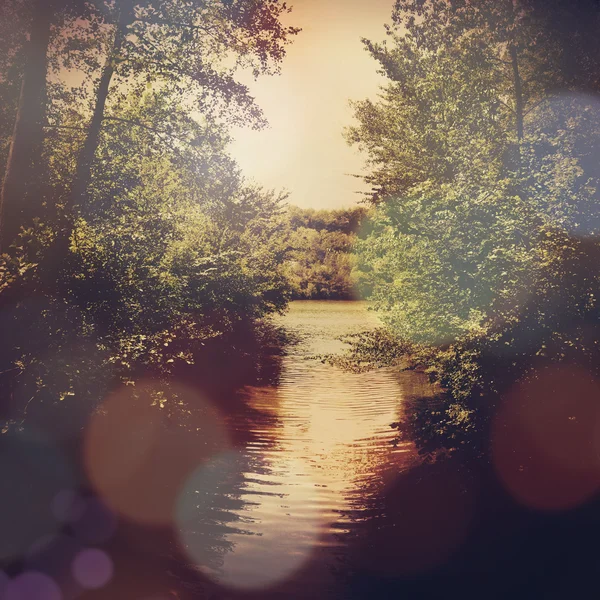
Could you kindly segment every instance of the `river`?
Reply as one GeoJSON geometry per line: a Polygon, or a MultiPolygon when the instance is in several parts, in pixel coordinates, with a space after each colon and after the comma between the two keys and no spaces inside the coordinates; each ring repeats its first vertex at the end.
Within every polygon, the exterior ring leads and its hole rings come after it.
{"type": "Polygon", "coordinates": [[[410,443],[394,444],[395,432],[390,425],[401,418],[404,400],[431,392],[423,375],[386,368],[356,375],[324,363],[314,355],[343,351],[340,335],[372,329],[379,322],[362,302],[300,301],[291,303],[290,311],[278,322],[298,339],[284,355],[279,379],[275,385],[246,387],[240,391],[241,403],[224,417],[227,430],[235,441],[235,451],[227,452],[212,461],[210,477],[204,472],[198,483],[187,484],[187,500],[180,503],[185,514],[180,542],[196,567],[222,590],[259,593],[260,598],[275,597],[348,598],[347,589],[350,566],[349,550],[364,531],[386,516],[382,494],[385,486],[416,459],[410,443]]]}

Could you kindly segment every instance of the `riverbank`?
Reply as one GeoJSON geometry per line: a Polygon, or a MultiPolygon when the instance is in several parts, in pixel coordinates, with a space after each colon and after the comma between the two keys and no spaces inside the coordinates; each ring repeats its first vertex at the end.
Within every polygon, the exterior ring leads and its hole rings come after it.
{"type": "Polygon", "coordinates": [[[362,302],[305,301],[291,304],[288,314],[274,318],[270,332],[250,343],[248,336],[223,338],[221,352],[213,348],[196,364],[174,372],[169,387],[151,378],[116,387],[103,398],[98,410],[75,420],[73,403],[62,404],[60,418],[29,421],[27,429],[2,437],[3,448],[19,465],[28,460],[28,473],[36,473],[33,482],[14,476],[5,478],[2,502],[11,507],[14,526],[5,536],[5,545],[15,543],[28,557],[25,563],[7,558],[4,567],[14,577],[31,568],[43,571],[66,592],[75,584],[68,567],[81,548],[90,543],[108,559],[115,575],[96,593],[99,598],[143,598],[161,593],[179,598],[306,598],[344,600],[352,597],[351,579],[366,568],[361,542],[387,518],[386,489],[416,459],[411,443],[394,444],[395,433],[389,424],[401,418],[404,400],[424,394],[427,379],[414,373],[399,374],[390,369],[361,374],[344,372],[313,357],[320,352],[336,352],[344,346],[338,337],[370,329],[376,325],[362,302]]]}

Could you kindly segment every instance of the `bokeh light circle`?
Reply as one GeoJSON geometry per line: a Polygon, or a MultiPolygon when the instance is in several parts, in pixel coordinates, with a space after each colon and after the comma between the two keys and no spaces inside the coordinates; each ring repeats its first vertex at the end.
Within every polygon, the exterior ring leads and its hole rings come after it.
{"type": "Polygon", "coordinates": [[[56,519],[62,523],[68,523],[76,521],[81,517],[85,509],[85,502],[78,492],[68,489],[70,490],[61,490],[54,498],[52,506],[53,513],[56,519]]]}
{"type": "Polygon", "coordinates": [[[112,538],[116,531],[117,527],[117,517],[100,499],[93,497],[85,499],[81,499],[82,505],[78,516],[72,523],[72,529],[76,538],[85,544],[98,544],[106,542],[112,538]]]}
{"type": "Polygon", "coordinates": [[[86,549],[79,553],[73,561],[72,570],[74,578],[83,588],[92,590],[101,588],[107,585],[112,578],[114,571],[113,562],[107,553],[98,549],[86,549]]]}
{"type": "Polygon", "coordinates": [[[125,386],[111,395],[92,419],[85,435],[85,460],[88,476],[99,494],[111,509],[130,520],[146,524],[167,525],[172,522],[176,499],[189,474],[213,456],[227,449],[230,445],[229,437],[222,417],[213,405],[193,390],[181,386],[168,388],[168,395],[190,409],[184,424],[172,422],[165,411],[156,406],[156,395],[165,391],[155,382],[146,382],[133,386],[125,386]]]}
{"type": "Polygon", "coordinates": [[[598,454],[598,435],[600,431],[600,384],[592,375],[579,367],[556,365],[539,370],[513,387],[505,397],[492,426],[492,453],[494,465],[500,479],[506,488],[517,501],[531,508],[552,511],[573,508],[587,501],[600,487],[600,460],[598,454]]]}
{"type": "Polygon", "coordinates": [[[81,593],[81,588],[71,575],[71,566],[75,557],[82,549],[82,545],[73,537],[64,533],[44,537],[37,541],[29,550],[24,558],[23,565],[25,570],[34,572],[43,573],[59,584],[64,598],[69,600],[74,599],[81,593]]]}
{"type": "Polygon", "coordinates": [[[62,600],[61,590],[55,581],[47,575],[36,572],[25,572],[9,582],[6,587],[3,596],[3,600],[62,600]]]}

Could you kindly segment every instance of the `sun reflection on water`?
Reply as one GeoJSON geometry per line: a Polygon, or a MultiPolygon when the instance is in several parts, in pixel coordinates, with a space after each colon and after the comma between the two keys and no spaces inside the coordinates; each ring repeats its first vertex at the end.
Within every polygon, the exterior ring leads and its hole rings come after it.
{"type": "Polygon", "coordinates": [[[177,514],[178,529],[182,548],[201,571],[226,588],[251,590],[270,589],[284,584],[300,571],[305,574],[309,564],[312,577],[329,577],[328,567],[321,564],[324,551],[341,545],[338,538],[372,513],[369,507],[370,488],[386,484],[382,469],[410,460],[409,446],[393,447],[392,441],[395,435],[389,424],[398,420],[402,407],[402,391],[397,378],[391,371],[357,374],[346,373],[309,357],[314,354],[339,349],[342,345],[335,339],[340,335],[373,327],[374,320],[361,303],[296,303],[286,318],[286,326],[301,328],[305,338],[284,361],[280,386],[245,388],[243,409],[227,418],[227,427],[238,448],[217,458],[208,466],[200,467],[189,479],[179,498],[177,514]],[[318,565],[324,573],[314,574],[314,565],[318,565]]]}

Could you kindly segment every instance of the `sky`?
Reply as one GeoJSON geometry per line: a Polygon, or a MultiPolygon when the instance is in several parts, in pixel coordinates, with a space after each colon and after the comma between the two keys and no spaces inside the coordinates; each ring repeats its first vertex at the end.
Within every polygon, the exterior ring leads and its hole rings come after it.
{"type": "Polygon", "coordinates": [[[349,101],[375,97],[384,80],[377,72],[377,64],[364,49],[361,37],[379,41],[385,38],[384,24],[390,22],[393,0],[289,0],[294,9],[285,19],[286,24],[303,28],[288,48],[280,75],[245,80],[271,125],[266,130],[234,129],[231,152],[246,176],[269,189],[286,190],[290,193],[289,202],[303,207],[322,208],[337,208],[351,206],[362,198],[358,192],[369,190],[365,183],[349,174],[363,172],[364,159],[355,148],[349,147],[343,137],[343,128],[353,123],[349,101]]]}

